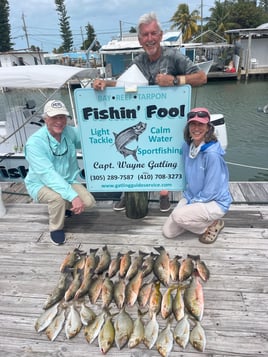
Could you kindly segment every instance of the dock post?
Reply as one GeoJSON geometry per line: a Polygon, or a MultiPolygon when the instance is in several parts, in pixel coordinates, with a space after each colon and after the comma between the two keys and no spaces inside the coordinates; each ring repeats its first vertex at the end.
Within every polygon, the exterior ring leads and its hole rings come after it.
{"type": "Polygon", "coordinates": [[[146,192],[125,192],[126,206],[126,215],[128,218],[137,219],[142,218],[146,216],[148,212],[148,193],[146,192]]]}
{"type": "Polygon", "coordinates": [[[6,213],[6,209],[3,202],[2,197],[2,190],[0,186],[0,218],[4,216],[6,213]]]}

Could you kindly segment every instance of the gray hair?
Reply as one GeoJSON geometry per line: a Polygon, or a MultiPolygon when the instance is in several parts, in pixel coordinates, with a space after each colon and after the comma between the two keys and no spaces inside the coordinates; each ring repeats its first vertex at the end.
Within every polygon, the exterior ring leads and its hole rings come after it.
{"type": "Polygon", "coordinates": [[[159,21],[155,13],[154,12],[150,12],[150,13],[145,14],[140,17],[138,23],[137,28],[138,36],[140,36],[140,29],[141,25],[146,24],[150,24],[150,23],[155,21],[156,22],[158,27],[160,31],[162,31],[160,22],[159,21]]]}

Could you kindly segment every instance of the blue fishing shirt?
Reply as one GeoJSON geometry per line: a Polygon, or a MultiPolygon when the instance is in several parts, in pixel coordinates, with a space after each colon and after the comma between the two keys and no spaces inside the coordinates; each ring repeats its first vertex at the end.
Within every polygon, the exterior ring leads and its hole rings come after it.
{"type": "Polygon", "coordinates": [[[223,157],[225,153],[219,142],[214,142],[212,143],[204,144],[195,158],[190,158],[189,155],[190,146],[185,142],[183,146],[183,158],[186,182],[186,187],[184,191],[184,196],[187,200],[187,203],[216,201],[223,211],[223,212],[227,212],[232,201],[231,195],[229,191],[229,173],[227,165],[223,157]]]}
{"type": "Polygon", "coordinates": [[[61,142],[58,142],[49,132],[46,126],[44,126],[32,135],[27,141],[25,148],[25,157],[29,164],[29,170],[25,179],[25,184],[28,192],[33,199],[37,202],[38,193],[41,188],[45,186],[60,194],[64,200],[72,201],[77,196],[77,192],[72,189],[71,184],[79,182],[76,180],[79,170],[76,150],[81,148],[81,143],[78,128],[67,126],[65,127],[61,136],[61,142]]]}

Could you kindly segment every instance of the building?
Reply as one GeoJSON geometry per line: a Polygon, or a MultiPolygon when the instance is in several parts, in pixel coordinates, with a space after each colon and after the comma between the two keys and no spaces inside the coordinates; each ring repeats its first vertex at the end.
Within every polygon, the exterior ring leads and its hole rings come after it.
{"type": "Polygon", "coordinates": [[[45,64],[44,54],[46,53],[39,51],[8,51],[6,52],[0,52],[0,67],[20,66],[29,65],[41,65],[45,64]]]}
{"type": "Polygon", "coordinates": [[[229,30],[225,32],[230,35],[235,46],[236,52],[240,57],[240,61],[239,68],[241,76],[258,75],[268,75],[268,23],[264,23],[266,24],[261,25],[256,28],[239,29],[229,30]]]}

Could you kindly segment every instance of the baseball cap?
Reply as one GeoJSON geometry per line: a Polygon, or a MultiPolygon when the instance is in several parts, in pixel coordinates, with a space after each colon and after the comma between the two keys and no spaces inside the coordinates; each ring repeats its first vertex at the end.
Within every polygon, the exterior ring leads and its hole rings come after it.
{"type": "Polygon", "coordinates": [[[187,115],[187,121],[188,123],[194,121],[201,122],[199,123],[207,124],[209,121],[210,123],[210,114],[207,108],[199,107],[191,110],[187,115]]]}
{"type": "Polygon", "coordinates": [[[59,115],[64,115],[69,116],[69,113],[64,104],[64,103],[58,100],[51,100],[46,103],[44,107],[44,114],[50,117],[56,116],[59,115]]]}

